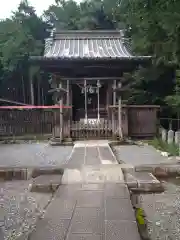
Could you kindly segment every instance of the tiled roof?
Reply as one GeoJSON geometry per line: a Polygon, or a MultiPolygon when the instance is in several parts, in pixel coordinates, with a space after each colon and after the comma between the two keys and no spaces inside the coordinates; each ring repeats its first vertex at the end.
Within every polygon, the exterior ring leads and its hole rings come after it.
{"type": "Polygon", "coordinates": [[[105,58],[109,59],[110,58],[116,59],[119,58],[137,58],[130,53],[125,44],[122,32],[118,31],[65,31],[63,32],[56,32],[53,38],[46,39],[45,49],[44,56],[45,58],[58,59],[92,59],[99,58],[97,59],[105,58]]]}

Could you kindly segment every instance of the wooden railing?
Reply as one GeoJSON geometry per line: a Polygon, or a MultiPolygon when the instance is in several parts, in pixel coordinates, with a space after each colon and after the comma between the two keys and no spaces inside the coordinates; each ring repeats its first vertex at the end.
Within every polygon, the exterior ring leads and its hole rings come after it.
{"type": "MultiPolygon", "coordinates": [[[[59,109],[54,109],[48,110],[42,109],[16,110],[8,109],[6,110],[0,110],[0,137],[11,136],[40,135],[51,134],[53,135],[55,131],[57,133],[54,135],[60,136],[58,128],[60,125],[60,114],[59,109]]],[[[118,116],[116,106],[109,110],[109,114],[106,118],[101,115],[102,118],[100,122],[96,124],[91,122],[87,123],[83,121],[71,121],[70,112],[69,110],[63,110],[63,134],[65,138],[68,137],[75,139],[104,138],[102,139],[111,138],[115,138],[119,135],[118,126],[118,116]],[[114,111],[114,121],[112,118],[112,111],[114,111]]],[[[149,106],[123,106],[122,111],[122,124],[123,136],[134,137],[151,137],[155,136],[156,132],[157,118],[156,114],[157,110],[157,107],[149,106]]],[[[174,126],[174,121],[171,125],[174,126]]],[[[179,124],[179,120],[178,122],[175,126],[179,124]]]]}
{"type": "Polygon", "coordinates": [[[93,124],[93,120],[86,122],[80,121],[72,122],[71,125],[71,137],[74,139],[110,139],[117,138],[118,136],[118,123],[116,120],[113,124],[112,121],[111,121],[101,119],[99,122],[94,121],[94,123],[93,124]]]}
{"type": "Polygon", "coordinates": [[[1,110],[0,113],[0,135],[1,137],[6,136],[13,136],[34,135],[38,134],[42,135],[47,134],[51,134],[52,132],[53,127],[55,119],[54,116],[54,111],[58,111],[56,110],[51,111],[43,110],[1,110]]]}

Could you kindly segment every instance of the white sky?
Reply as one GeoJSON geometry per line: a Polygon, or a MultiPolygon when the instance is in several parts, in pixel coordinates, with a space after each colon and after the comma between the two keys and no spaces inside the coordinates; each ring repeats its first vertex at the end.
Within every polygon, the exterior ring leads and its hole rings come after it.
{"type": "MultiPolygon", "coordinates": [[[[0,19],[7,18],[11,16],[12,11],[15,11],[17,8],[20,2],[20,0],[4,0],[0,7],[0,19]]],[[[54,0],[31,0],[27,1],[36,9],[38,15],[42,15],[40,14],[43,13],[43,10],[47,9],[49,5],[51,5],[56,1],[54,0]]],[[[75,0],[78,2],[80,2],[80,0],[75,0]]]]}

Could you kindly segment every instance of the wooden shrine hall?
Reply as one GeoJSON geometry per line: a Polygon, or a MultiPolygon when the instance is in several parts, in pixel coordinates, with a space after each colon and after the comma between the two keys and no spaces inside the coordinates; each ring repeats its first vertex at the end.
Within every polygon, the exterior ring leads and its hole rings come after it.
{"type": "MultiPolygon", "coordinates": [[[[131,112],[138,110],[133,106],[126,106],[121,104],[121,94],[123,87],[123,74],[129,72],[133,71],[140,66],[151,63],[151,56],[135,56],[130,52],[127,41],[124,36],[122,31],[112,30],[114,31],[61,31],[53,30],[50,37],[45,40],[45,45],[44,56],[39,56],[31,57],[32,64],[36,64],[51,75],[51,91],[56,104],[63,106],[70,106],[70,109],[66,109],[60,108],[60,114],[56,112],[56,123],[54,127],[54,137],[59,138],[61,142],[66,138],[82,139],[95,138],[103,138],[114,137],[121,138],[129,135],[131,116],[131,112]]],[[[156,111],[150,111],[155,108],[149,105],[149,109],[153,123],[156,119],[156,111]]],[[[147,117],[147,113],[143,116],[147,117]]]]}

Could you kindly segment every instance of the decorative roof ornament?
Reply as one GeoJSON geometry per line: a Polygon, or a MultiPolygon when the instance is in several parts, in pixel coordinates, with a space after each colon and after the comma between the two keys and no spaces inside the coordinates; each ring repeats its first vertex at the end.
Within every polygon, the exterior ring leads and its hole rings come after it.
{"type": "Polygon", "coordinates": [[[51,50],[52,44],[53,46],[54,38],[56,30],[54,27],[50,32],[50,37],[45,39],[45,46],[44,55],[47,55],[48,57],[48,54],[51,50]]]}
{"type": "Polygon", "coordinates": [[[44,55],[48,55],[48,51],[49,53],[53,44],[53,39],[52,38],[48,38],[46,39],[45,40],[45,44],[44,55]]]}
{"type": "Polygon", "coordinates": [[[124,35],[124,30],[120,30],[120,35],[123,39],[124,37],[125,33],[124,35]]]}
{"type": "Polygon", "coordinates": [[[56,30],[56,28],[54,28],[51,30],[50,37],[54,39],[55,34],[56,30]]]}

